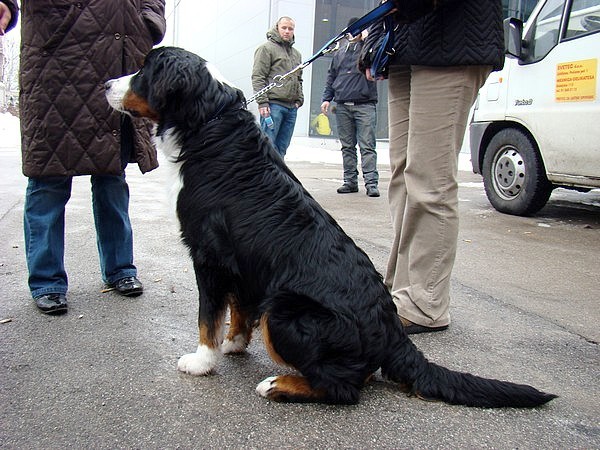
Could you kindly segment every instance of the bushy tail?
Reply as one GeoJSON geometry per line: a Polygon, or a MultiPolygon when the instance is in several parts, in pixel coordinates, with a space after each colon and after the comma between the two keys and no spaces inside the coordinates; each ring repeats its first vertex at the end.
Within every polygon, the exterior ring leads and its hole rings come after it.
{"type": "Polygon", "coordinates": [[[557,397],[556,395],[545,393],[530,386],[497,380],[478,377],[468,373],[457,372],[429,362],[410,340],[400,325],[397,330],[397,337],[390,347],[390,354],[382,366],[382,373],[390,380],[401,384],[412,394],[427,400],[440,400],[451,404],[471,406],[496,408],[503,407],[534,407],[542,405],[557,397]]]}

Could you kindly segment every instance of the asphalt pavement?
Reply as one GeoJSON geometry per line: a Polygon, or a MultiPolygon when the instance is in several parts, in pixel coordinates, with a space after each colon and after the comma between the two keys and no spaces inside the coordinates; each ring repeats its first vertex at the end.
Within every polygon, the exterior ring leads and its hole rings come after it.
{"type": "MultiPolygon", "coordinates": [[[[379,377],[364,388],[359,405],[281,404],[267,401],[255,394],[255,386],[266,377],[287,371],[269,360],[258,332],[244,356],[225,357],[214,375],[196,378],[176,372],[177,357],[197,348],[197,300],[192,265],[177,236],[177,226],[166,199],[165,174],[161,168],[142,176],[135,166],[128,169],[136,262],[146,293],[130,300],[104,289],[99,272],[88,177],[77,177],[67,209],[66,265],[69,276],[69,313],[59,317],[42,316],[28,294],[22,225],[25,178],[21,175],[19,150],[0,144],[0,275],[3,297],[0,307],[0,449],[111,448],[167,449],[280,448],[448,448],[547,449],[600,448],[600,336],[599,319],[600,192],[555,191],[548,205],[536,217],[521,218],[496,213],[486,200],[480,178],[468,171],[460,171],[460,230],[458,254],[452,280],[452,324],[446,332],[414,336],[413,340],[431,361],[454,369],[527,384],[561,396],[546,406],[534,409],[484,409],[453,406],[410,398],[379,377]]],[[[303,183],[383,272],[392,236],[386,199],[389,171],[383,148],[380,169],[382,198],[368,198],[363,191],[342,196],[334,192],[341,182],[341,159],[333,141],[314,140],[292,147],[288,164],[303,183]],[[314,162],[314,152],[329,156],[314,162]]]]}

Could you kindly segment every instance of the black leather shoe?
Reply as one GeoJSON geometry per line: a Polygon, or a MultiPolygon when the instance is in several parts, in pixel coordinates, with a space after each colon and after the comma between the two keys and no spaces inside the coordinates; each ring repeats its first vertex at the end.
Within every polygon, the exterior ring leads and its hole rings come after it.
{"type": "Polygon", "coordinates": [[[63,314],[67,312],[68,307],[66,297],[64,294],[56,293],[51,293],[35,298],[36,306],[45,314],[63,314]]]}
{"type": "Polygon", "coordinates": [[[337,193],[343,194],[348,193],[354,193],[358,192],[358,186],[356,185],[352,185],[344,183],[342,186],[337,189],[337,193]]]}
{"type": "Polygon", "coordinates": [[[367,186],[366,189],[366,195],[370,197],[379,197],[380,195],[379,191],[377,187],[378,186],[367,186]]]}
{"type": "Polygon", "coordinates": [[[404,329],[407,334],[417,334],[435,332],[443,331],[448,329],[448,325],[436,327],[429,327],[417,324],[414,323],[402,317],[400,317],[402,324],[404,329]]]}
{"type": "Polygon", "coordinates": [[[126,277],[119,280],[111,286],[120,294],[124,296],[131,297],[140,296],[143,292],[143,285],[136,277],[132,276],[133,277],[126,277]]]}

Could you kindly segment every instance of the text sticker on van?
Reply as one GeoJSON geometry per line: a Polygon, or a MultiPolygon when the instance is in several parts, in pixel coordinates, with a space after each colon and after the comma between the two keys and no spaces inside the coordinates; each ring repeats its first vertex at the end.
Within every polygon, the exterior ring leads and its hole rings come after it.
{"type": "Polygon", "coordinates": [[[589,59],[577,61],[561,63],[557,64],[555,98],[557,102],[573,102],[594,101],[596,97],[597,69],[598,59],[589,59]]]}

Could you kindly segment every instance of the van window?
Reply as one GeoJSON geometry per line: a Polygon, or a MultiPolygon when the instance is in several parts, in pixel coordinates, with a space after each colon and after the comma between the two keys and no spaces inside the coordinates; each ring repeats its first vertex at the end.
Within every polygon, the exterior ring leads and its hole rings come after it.
{"type": "Polygon", "coordinates": [[[524,61],[525,64],[536,62],[544,58],[558,43],[561,19],[565,2],[562,0],[549,0],[545,4],[532,25],[526,38],[528,45],[526,57],[524,61]]]}
{"type": "Polygon", "coordinates": [[[531,13],[539,0],[502,0],[503,10],[503,18],[513,17],[517,18],[525,22],[527,21],[531,13]]]}
{"type": "Polygon", "coordinates": [[[567,29],[565,35],[565,39],[570,39],[600,31],[600,0],[574,0],[571,9],[568,20],[567,29]]]}

